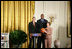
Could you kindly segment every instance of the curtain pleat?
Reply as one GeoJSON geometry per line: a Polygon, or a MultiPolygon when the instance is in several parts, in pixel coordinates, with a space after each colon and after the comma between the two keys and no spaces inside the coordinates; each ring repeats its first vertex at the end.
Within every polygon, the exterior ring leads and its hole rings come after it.
{"type": "Polygon", "coordinates": [[[35,6],[35,2],[33,1],[1,1],[1,33],[9,33],[10,31],[17,30],[22,30],[28,35],[27,40],[26,42],[22,44],[22,48],[28,48],[29,42],[29,37],[28,26],[29,22],[33,21],[32,20],[33,14],[34,16],[35,6]]]}

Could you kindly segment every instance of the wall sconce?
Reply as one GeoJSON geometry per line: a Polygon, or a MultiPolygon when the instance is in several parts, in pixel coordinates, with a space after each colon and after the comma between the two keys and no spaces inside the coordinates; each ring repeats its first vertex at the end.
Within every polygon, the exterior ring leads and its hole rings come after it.
{"type": "Polygon", "coordinates": [[[53,15],[49,16],[50,22],[50,26],[56,17],[56,15],[53,15]]]}
{"type": "Polygon", "coordinates": [[[48,17],[50,18],[50,23],[51,25],[54,20],[54,17],[52,16],[48,17]]]}

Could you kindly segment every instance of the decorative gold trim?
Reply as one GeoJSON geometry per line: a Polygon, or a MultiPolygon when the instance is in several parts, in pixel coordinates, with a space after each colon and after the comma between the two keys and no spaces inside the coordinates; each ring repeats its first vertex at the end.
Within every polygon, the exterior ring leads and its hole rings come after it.
{"type": "Polygon", "coordinates": [[[71,24],[70,20],[71,22],[70,16],[71,18],[70,7],[70,1],[68,1],[67,4],[67,33],[68,31],[67,36],[70,37],[71,37],[70,32],[70,22],[71,24]]]}

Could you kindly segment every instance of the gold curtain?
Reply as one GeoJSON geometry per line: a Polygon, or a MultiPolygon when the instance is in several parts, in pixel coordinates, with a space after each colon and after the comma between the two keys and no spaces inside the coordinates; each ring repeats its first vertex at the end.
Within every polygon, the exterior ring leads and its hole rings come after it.
{"type": "MultiPolygon", "coordinates": [[[[28,25],[31,20],[32,22],[32,18],[34,14],[35,6],[35,2],[33,1],[1,1],[1,33],[9,33],[10,31],[17,30],[24,30],[22,31],[26,32],[27,36],[29,34],[28,31],[28,25]]],[[[29,44],[29,35],[28,37],[27,40],[28,38],[27,42],[22,45],[22,48],[27,48],[29,44]]]]}
{"type": "Polygon", "coordinates": [[[68,37],[71,37],[70,27],[71,25],[70,26],[71,22],[71,12],[70,3],[72,2],[68,1],[67,4],[67,25],[68,33],[68,37]]]}

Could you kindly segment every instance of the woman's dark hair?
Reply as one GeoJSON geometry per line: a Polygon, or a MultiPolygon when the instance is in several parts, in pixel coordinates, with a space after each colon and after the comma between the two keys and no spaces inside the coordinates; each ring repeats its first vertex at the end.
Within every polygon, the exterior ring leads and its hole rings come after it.
{"type": "Polygon", "coordinates": [[[32,19],[35,18],[34,16],[32,19]]]}
{"type": "Polygon", "coordinates": [[[51,24],[51,23],[47,21],[47,24],[48,22],[50,26],[51,24]]]}

